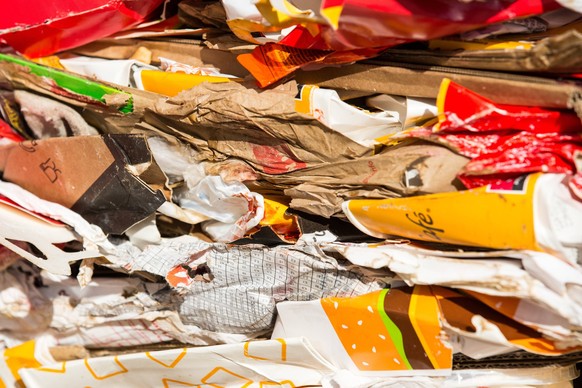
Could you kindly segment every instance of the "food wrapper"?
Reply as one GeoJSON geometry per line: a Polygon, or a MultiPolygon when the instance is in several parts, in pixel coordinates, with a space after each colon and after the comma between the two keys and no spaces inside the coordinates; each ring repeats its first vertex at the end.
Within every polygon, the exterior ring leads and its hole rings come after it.
{"type": "Polygon", "coordinates": [[[77,111],[85,121],[101,133],[125,134],[134,132],[136,123],[141,120],[145,109],[152,106],[160,96],[153,93],[119,85],[114,85],[98,82],[93,79],[35,63],[16,56],[0,54],[0,80],[8,90],[20,89],[62,102],[77,111]]]}
{"type": "MultiPolygon", "coordinates": [[[[209,385],[225,387],[246,386],[250,385],[292,387],[300,386],[319,385],[323,376],[331,372],[332,366],[315,351],[306,339],[296,338],[288,338],[208,347],[182,348],[160,351],[155,351],[50,363],[50,358],[38,356],[34,351],[36,343],[32,341],[19,347],[9,349],[4,352],[4,358],[13,379],[22,382],[26,387],[63,386],[84,386],[101,387],[142,385],[146,381],[166,387],[209,385]]],[[[6,382],[10,381],[3,375],[6,382]]]]}
{"type": "Polygon", "coordinates": [[[300,49],[275,43],[267,43],[255,48],[252,53],[239,55],[237,59],[241,65],[245,67],[257,80],[258,85],[263,88],[273,84],[286,78],[294,72],[309,65],[314,66],[324,64],[328,66],[333,65],[343,65],[377,55],[382,49],[367,48],[365,49],[346,51],[332,51],[309,49],[300,49]]]}
{"type": "Polygon", "coordinates": [[[579,346],[580,338],[580,333],[570,328],[568,321],[555,312],[541,306],[527,299],[508,296],[488,295],[473,291],[465,290],[464,292],[473,298],[483,303],[507,317],[539,332],[546,338],[553,341],[559,347],[574,347],[579,346]]]}
{"type": "Polygon", "coordinates": [[[264,198],[264,216],[259,223],[260,226],[265,226],[269,227],[278,235],[285,239],[292,239],[296,238],[299,232],[296,218],[287,213],[288,207],[286,204],[274,199],[264,198]]]}
{"type": "Polygon", "coordinates": [[[264,214],[264,201],[261,195],[250,192],[246,186],[239,182],[233,182],[225,183],[220,176],[206,176],[197,181],[190,181],[186,176],[187,188],[175,191],[175,198],[182,208],[192,210],[213,220],[205,221],[202,225],[203,230],[212,237],[214,241],[229,242],[242,238],[249,230],[258,225],[264,214]]]}
{"type": "Polygon", "coordinates": [[[136,71],[134,75],[136,82],[136,86],[140,89],[149,91],[168,96],[174,96],[181,92],[204,82],[217,83],[231,82],[234,79],[230,77],[210,75],[188,74],[177,72],[166,72],[154,70],[140,70],[136,71]]]}
{"type": "Polygon", "coordinates": [[[469,3],[458,1],[445,4],[433,4],[429,5],[420,1],[408,1],[405,6],[395,1],[376,3],[370,0],[347,0],[343,1],[329,0],[322,3],[321,10],[328,15],[328,22],[332,25],[337,25],[334,37],[346,47],[374,47],[391,45],[394,39],[404,39],[425,40],[471,30],[481,26],[519,17],[532,15],[559,8],[550,1],[515,1],[510,4],[500,3],[469,3]],[[356,25],[362,29],[355,29],[356,25]]]}
{"type": "MultiPolygon", "coordinates": [[[[202,228],[214,241],[229,242],[242,238],[248,231],[258,225],[264,214],[264,202],[262,196],[252,192],[243,184],[236,179],[229,179],[228,174],[214,175],[207,175],[202,164],[196,161],[196,153],[176,141],[157,137],[149,137],[148,143],[157,162],[164,173],[168,178],[169,183],[174,186],[172,193],[172,199],[176,204],[167,202],[158,209],[160,213],[187,223],[194,224],[202,223],[202,228]]],[[[225,170],[221,168],[220,171],[212,171],[219,174],[225,170]]]]}
{"type": "MultiPolygon", "coordinates": [[[[256,44],[274,43],[280,40],[285,34],[281,25],[274,24],[270,24],[260,12],[257,6],[262,6],[263,12],[268,11],[269,5],[264,2],[257,3],[247,0],[243,1],[239,0],[224,0],[222,3],[224,7],[227,19],[227,24],[229,28],[239,39],[256,44]]],[[[287,18],[288,22],[291,19],[287,18]]]]}
{"type": "Polygon", "coordinates": [[[37,341],[31,340],[3,350],[0,359],[0,386],[7,387],[22,387],[23,384],[18,371],[25,368],[35,368],[40,367],[44,364],[51,364],[56,362],[45,347],[41,346],[37,346],[37,341]]]}
{"type": "Polygon", "coordinates": [[[414,239],[462,245],[504,249],[525,249],[551,252],[574,262],[578,259],[581,235],[577,232],[582,226],[578,224],[582,219],[582,203],[573,198],[564,181],[565,176],[558,174],[533,174],[519,179],[506,181],[504,185],[489,185],[481,188],[453,193],[436,194],[406,198],[378,200],[354,200],[345,202],[343,208],[346,215],[359,229],[375,237],[401,236],[414,239]]]}
{"type": "Polygon", "coordinates": [[[352,298],[329,298],[308,302],[285,302],[277,305],[279,316],[274,335],[306,336],[321,353],[338,367],[364,375],[378,376],[411,375],[449,375],[452,367],[452,348],[445,342],[440,323],[440,312],[435,298],[426,286],[410,287],[395,287],[352,298]]]}
{"type": "Polygon", "coordinates": [[[294,30],[278,43],[267,43],[256,48],[252,54],[241,54],[238,59],[255,77],[261,87],[265,87],[284,78],[298,69],[315,64],[344,64],[358,60],[375,56],[388,47],[416,40],[426,40],[471,30],[485,25],[523,16],[528,16],[559,8],[555,3],[543,0],[534,2],[518,1],[508,5],[499,3],[491,4],[456,2],[445,4],[428,5],[415,1],[410,1],[404,6],[396,1],[390,1],[379,4],[371,1],[353,0],[340,1],[330,0],[306,9],[300,9],[285,1],[261,1],[256,7],[270,24],[283,28],[295,24],[294,30]]]}
{"type": "MultiPolygon", "coordinates": [[[[325,22],[325,20],[318,14],[317,9],[301,9],[293,5],[290,1],[284,0],[257,0],[256,6],[268,23],[281,27],[287,27],[302,23],[305,25],[316,22],[325,22]]],[[[311,4],[311,5],[315,7],[316,4],[311,4]]],[[[306,6],[310,4],[306,2],[306,6]]]]}
{"type": "Polygon", "coordinates": [[[156,70],[156,67],[147,65],[148,64],[132,59],[118,59],[120,60],[96,58],[81,56],[76,56],[72,57],[66,56],[63,58],[59,59],[59,63],[67,70],[71,72],[89,77],[98,80],[112,83],[124,86],[136,86],[135,75],[140,69],[156,70]]]}

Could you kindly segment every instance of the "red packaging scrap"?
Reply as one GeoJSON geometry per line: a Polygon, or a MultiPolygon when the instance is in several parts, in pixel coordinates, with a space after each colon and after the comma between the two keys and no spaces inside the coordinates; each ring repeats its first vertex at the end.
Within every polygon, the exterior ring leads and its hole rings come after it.
{"type": "Polygon", "coordinates": [[[17,1],[5,5],[0,22],[0,39],[24,55],[31,58],[46,56],[61,51],[73,48],[104,37],[138,24],[146,19],[156,8],[162,4],[164,0],[86,0],[82,1],[58,0],[56,1],[36,1],[32,4],[28,1],[17,1]]]}
{"type": "Polygon", "coordinates": [[[506,179],[533,172],[547,172],[576,174],[576,155],[582,151],[582,124],[574,111],[496,104],[453,82],[444,80],[437,101],[439,112],[439,121],[434,126],[422,127],[400,135],[405,137],[412,136],[437,141],[472,159],[465,167],[459,177],[467,188],[474,188],[490,184],[500,184],[506,179]]]}

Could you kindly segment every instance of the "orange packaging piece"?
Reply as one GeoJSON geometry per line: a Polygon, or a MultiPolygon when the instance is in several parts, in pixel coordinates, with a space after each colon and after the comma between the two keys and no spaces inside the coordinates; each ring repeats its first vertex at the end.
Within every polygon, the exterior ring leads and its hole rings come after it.
{"type": "Polygon", "coordinates": [[[32,59],[33,62],[50,67],[61,70],[65,70],[65,69],[61,63],[59,57],[55,55],[50,56],[42,57],[32,59]]]}
{"type": "Polygon", "coordinates": [[[380,53],[385,47],[342,51],[315,50],[309,49],[299,49],[292,47],[274,43],[268,43],[264,45],[256,47],[251,53],[238,55],[237,59],[257,80],[260,87],[266,87],[274,83],[283,79],[299,69],[311,65],[335,65],[346,64],[372,57],[380,53]]]}
{"type": "Polygon", "coordinates": [[[294,217],[286,214],[288,206],[282,203],[266,198],[264,198],[264,218],[260,221],[259,225],[264,226],[270,226],[276,233],[284,236],[297,234],[299,233],[297,223],[294,217]]]}
{"type": "Polygon", "coordinates": [[[408,287],[387,289],[353,298],[327,298],[321,300],[321,305],[345,351],[359,370],[363,372],[398,371],[422,371],[449,370],[452,366],[452,349],[442,341],[440,322],[440,312],[437,301],[427,286],[415,286],[414,288],[408,287]]]}
{"type": "Polygon", "coordinates": [[[221,83],[230,82],[237,79],[227,77],[200,75],[181,73],[166,72],[154,70],[139,70],[135,76],[140,81],[143,88],[145,90],[161,94],[171,97],[176,95],[181,92],[196,86],[204,82],[217,83],[221,83]]]}
{"type": "Polygon", "coordinates": [[[2,354],[2,360],[0,363],[5,364],[0,366],[9,373],[3,374],[4,380],[0,376],[0,387],[24,387],[24,385],[19,374],[19,370],[25,368],[38,368],[42,366],[35,356],[36,341],[32,340],[16,346],[5,349],[2,354]]]}
{"type": "Polygon", "coordinates": [[[344,212],[353,224],[366,233],[379,238],[387,238],[391,236],[400,236],[413,239],[463,245],[486,247],[501,249],[522,249],[541,250],[537,243],[534,228],[534,208],[533,204],[534,188],[540,173],[519,178],[513,181],[508,181],[506,186],[497,186],[491,185],[471,190],[451,193],[444,193],[402,198],[375,200],[351,200],[343,204],[344,212]]]}
{"type": "Polygon", "coordinates": [[[332,53],[331,51],[311,50],[304,50],[272,43],[268,43],[254,49],[252,53],[239,55],[237,59],[257,80],[260,87],[266,87],[284,78],[300,68],[308,64],[320,61],[332,53]]]}

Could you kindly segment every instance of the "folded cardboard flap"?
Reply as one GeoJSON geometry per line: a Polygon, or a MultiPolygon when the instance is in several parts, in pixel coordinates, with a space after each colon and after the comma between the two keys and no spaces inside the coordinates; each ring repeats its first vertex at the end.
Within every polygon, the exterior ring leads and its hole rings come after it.
{"type": "Polygon", "coordinates": [[[90,222],[102,227],[106,233],[120,234],[134,224],[152,214],[165,202],[164,193],[153,190],[141,177],[146,176],[156,176],[160,187],[166,182],[158,180],[164,176],[162,172],[147,174],[150,169],[160,169],[153,162],[145,137],[140,135],[105,135],[64,138],[54,138],[24,142],[0,147],[0,169],[3,173],[3,179],[17,184],[44,199],[61,204],[80,214],[90,222]]]}

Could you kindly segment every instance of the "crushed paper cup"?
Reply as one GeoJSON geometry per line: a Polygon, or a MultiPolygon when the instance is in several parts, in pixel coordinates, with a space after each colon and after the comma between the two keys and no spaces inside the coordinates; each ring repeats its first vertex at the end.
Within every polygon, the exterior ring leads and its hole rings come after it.
{"type": "Polygon", "coordinates": [[[491,185],[461,192],[425,195],[403,198],[372,200],[353,200],[344,202],[342,206],[344,213],[354,225],[367,234],[381,238],[397,236],[426,241],[501,249],[525,249],[550,252],[575,262],[582,242],[582,203],[574,198],[564,183],[565,175],[557,174],[533,174],[513,180],[508,180],[502,185],[491,185]]]}
{"type": "Polygon", "coordinates": [[[295,103],[296,111],[302,113],[309,114],[330,128],[341,133],[352,140],[366,147],[370,147],[377,143],[374,139],[395,133],[403,129],[398,117],[386,111],[375,113],[365,111],[357,108],[341,100],[337,92],[330,89],[323,89],[313,85],[299,85],[295,103]]]}

